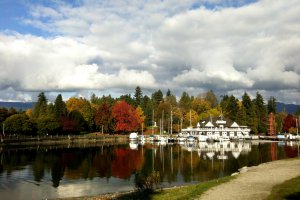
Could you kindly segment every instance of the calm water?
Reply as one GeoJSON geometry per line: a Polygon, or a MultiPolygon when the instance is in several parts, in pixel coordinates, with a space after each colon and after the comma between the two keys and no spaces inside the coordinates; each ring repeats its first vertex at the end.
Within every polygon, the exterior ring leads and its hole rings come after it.
{"type": "Polygon", "coordinates": [[[299,143],[288,143],[228,142],[226,143],[205,143],[162,145],[154,144],[148,144],[140,145],[136,144],[120,145],[96,145],[92,147],[52,147],[46,146],[42,147],[10,148],[0,148],[0,154],[1,158],[0,167],[0,195],[1,199],[38,199],[72,197],[91,195],[120,191],[125,191],[135,189],[135,180],[140,176],[146,176],[154,170],[159,171],[163,187],[189,184],[208,180],[229,175],[244,166],[248,166],[257,165],[264,162],[293,157],[299,157],[299,143]]]}

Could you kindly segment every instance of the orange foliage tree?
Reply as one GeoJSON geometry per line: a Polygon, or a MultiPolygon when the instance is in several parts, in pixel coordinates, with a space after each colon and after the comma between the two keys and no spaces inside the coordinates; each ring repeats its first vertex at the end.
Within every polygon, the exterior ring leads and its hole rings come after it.
{"type": "Polygon", "coordinates": [[[128,104],[123,100],[116,102],[113,108],[112,113],[116,123],[115,131],[123,132],[123,133],[137,130],[139,127],[141,123],[140,119],[136,111],[132,106],[128,104]]]}

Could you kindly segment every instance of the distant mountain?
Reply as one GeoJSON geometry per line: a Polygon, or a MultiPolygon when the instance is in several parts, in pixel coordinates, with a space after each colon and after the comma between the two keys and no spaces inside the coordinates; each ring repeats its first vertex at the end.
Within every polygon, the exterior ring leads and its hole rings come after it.
{"type": "Polygon", "coordinates": [[[282,112],[284,109],[287,113],[291,114],[294,114],[300,106],[300,105],[290,104],[286,104],[279,102],[278,101],[276,105],[277,107],[277,112],[282,112]]]}
{"type": "Polygon", "coordinates": [[[8,109],[12,107],[13,108],[17,110],[22,110],[24,111],[30,108],[34,108],[33,107],[35,103],[36,102],[0,102],[0,108],[3,107],[7,108],[8,109]]]}

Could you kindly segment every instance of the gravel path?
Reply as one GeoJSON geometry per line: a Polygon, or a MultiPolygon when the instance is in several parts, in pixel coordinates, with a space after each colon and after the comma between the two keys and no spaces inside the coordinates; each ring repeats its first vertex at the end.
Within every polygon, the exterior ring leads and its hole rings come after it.
{"type": "Polygon", "coordinates": [[[262,165],[246,168],[244,168],[238,176],[234,179],[227,183],[222,184],[215,187],[209,190],[202,195],[198,200],[233,200],[237,199],[250,200],[256,200],[265,199],[269,195],[271,190],[273,186],[280,184],[287,180],[291,179],[295,177],[300,176],[300,159],[291,159],[287,160],[282,160],[261,164],[262,165]]]}

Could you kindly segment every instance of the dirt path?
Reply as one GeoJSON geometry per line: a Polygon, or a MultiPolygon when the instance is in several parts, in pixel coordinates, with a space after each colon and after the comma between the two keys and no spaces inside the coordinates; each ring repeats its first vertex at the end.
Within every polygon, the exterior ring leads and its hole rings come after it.
{"type": "Polygon", "coordinates": [[[281,160],[262,164],[258,166],[247,168],[244,173],[237,175],[236,179],[224,184],[222,184],[211,189],[204,193],[198,200],[233,200],[237,199],[250,200],[258,200],[266,198],[270,193],[273,186],[280,184],[287,180],[291,179],[295,177],[300,176],[300,159],[290,159],[288,160],[281,160]]]}

